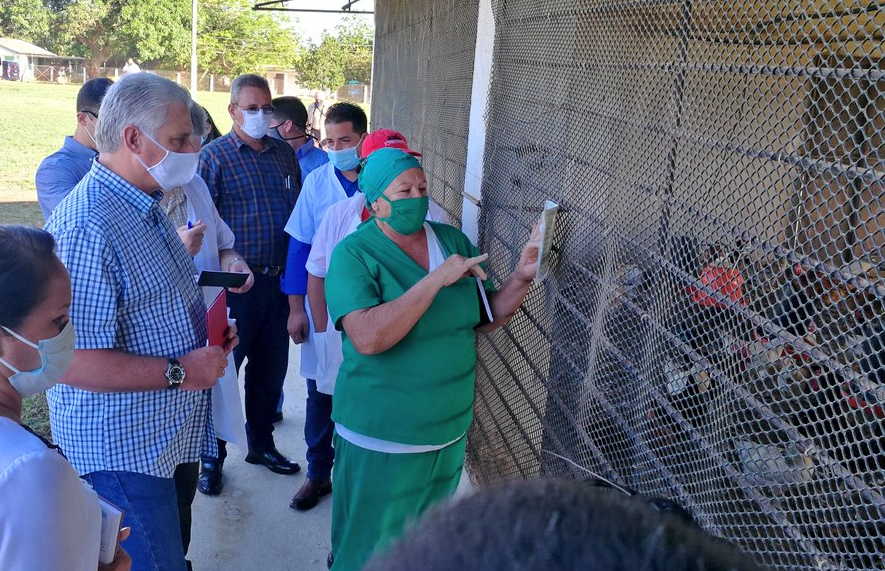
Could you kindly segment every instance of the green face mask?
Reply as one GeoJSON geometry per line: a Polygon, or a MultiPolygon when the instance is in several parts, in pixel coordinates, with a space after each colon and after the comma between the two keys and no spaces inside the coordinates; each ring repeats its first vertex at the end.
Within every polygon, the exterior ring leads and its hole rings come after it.
{"type": "Polygon", "coordinates": [[[429,197],[423,197],[402,199],[395,201],[390,201],[385,195],[380,196],[391,205],[391,214],[386,218],[378,218],[391,226],[398,234],[409,235],[419,231],[422,227],[428,212],[429,201],[429,197]]]}

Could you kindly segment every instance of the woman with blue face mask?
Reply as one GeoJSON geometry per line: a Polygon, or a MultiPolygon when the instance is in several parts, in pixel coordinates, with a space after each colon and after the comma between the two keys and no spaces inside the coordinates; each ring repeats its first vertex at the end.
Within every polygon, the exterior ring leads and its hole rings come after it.
{"type": "MultiPolygon", "coordinates": [[[[54,241],[50,234],[38,229],[14,226],[0,226],[0,499],[0,569],[7,571],[48,571],[61,569],[75,571],[128,571],[132,565],[128,556],[119,546],[113,562],[105,566],[99,563],[101,516],[97,495],[78,476],[59,450],[42,439],[21,424],[22,399],[45,391],[60,380],[73,355],[75,336],[68,314],[71,301],[71,285],[67,272],[54,253],[54,241]]],[[[128,529],[119,538],[128,536],[128,529]]]]}

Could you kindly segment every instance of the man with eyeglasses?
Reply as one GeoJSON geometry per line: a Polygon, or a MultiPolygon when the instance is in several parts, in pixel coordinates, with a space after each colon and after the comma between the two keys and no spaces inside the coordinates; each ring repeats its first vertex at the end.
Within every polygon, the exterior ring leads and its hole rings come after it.
{"type": "Polygon", "coordinates": [[[77,125],[73,136],[66,136],[62,147],[44,159],[36,171],[35,181],[39,204],[45,220],[48,220],[53,210],[89,171],[97,154],[94,134],[101,102],[108,88],[114,82],[107,78],[95,78],[84,83],[78,93],[76,101],[76,113],[77,125]]]}
{"type": "MultiPolygon", "coordinates": [[[[254,285],[248,293],[227,295],[232,318],[236,319],[241,341],[234,354],[237,370],[248,357],[245,373],[245,405],[248,448],[246,462],[262,465],[275,473],[289,475],[299,472],[300,466],[284,457],[275,447],[272,423],[281,394],[288,363],[288,299],[280,290],[280,276],[286,263],[288,240],[284,227],[300,193],[301,177],[297,158],[286,143],[267,136],[273,111],[270,88],[265,78],[253,74],[244,74],[233,80],[228,110],[234,125],[229,133],[214,140],[203,148],[200,155],[199,173],[205,181],[219,214],[236,236],[238,249],[254,275],[254,285]]],[[[222,491],[222,468],[226,453],[225,443],[220,440],[218,457],[203,456],[198,488],[203,494],[216,495],[222,491]]]]}

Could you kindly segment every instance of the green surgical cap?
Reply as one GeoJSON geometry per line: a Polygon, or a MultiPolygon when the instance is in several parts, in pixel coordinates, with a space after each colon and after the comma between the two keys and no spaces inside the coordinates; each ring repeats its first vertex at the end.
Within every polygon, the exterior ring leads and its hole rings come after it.
{"type": "Polygon", "coordinates": [[[419,161],[413,156],[401,150],[392,148],[382,148],[371,153],[363,164],[358,180],[360,190],[365,194],[367,203],[372,204],[380,197],[395,178],[407,170],[414,168],[421,168],[419,161]]]}

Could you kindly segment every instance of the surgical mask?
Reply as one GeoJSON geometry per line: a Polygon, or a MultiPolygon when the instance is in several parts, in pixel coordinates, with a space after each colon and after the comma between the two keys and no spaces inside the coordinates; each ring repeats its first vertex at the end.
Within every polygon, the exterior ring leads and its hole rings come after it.
{"type": "Polygon", "coordinates": [[[151,141],[167,153],[157,164],[149,167],[136,155],[138,161],[165,191],[169,191],[188,183],[194,178],[198,167],[199,153],[181,153],[168,150],[146,133],[142,133],[151,141]]]}
{"type": "Polygon", "coordinates": [[[341,150],[326,150],[327,154],[330,161],[334,167],[341,171],[352,171],[359,165],[360,160],[357,146],[341,150]]]}
{"type": "Polygon", "coordinates": [[[72,322],[69,320],[60,333],[54,337],[34,343],[6,327],[2,327],[5,331],[21,342],[38,351],[41,359],[41,366],[31,371],[22,371],[0,357],[0,362],[15,373],[8,379],[12,386],[23,398],[43,392],[57,383],[62,377],[72,360],[76,337],[72,322]]]}
{"type": "Polygon", "coordinates": [[[385,195],[380,196],[391,205],[391,214],[386,218],[378,218],[392,227],[398,233],[404,235],[410,235],[420,230],[423,226],[428,212],[429,202],[429,197],[406,198],[394,201],[390,201],[385,195]]]}
{"type": "Polygon", "coordinates": [[[254,110],[241,110],[243,117],[243,122],[242,129],[248,136],[254,139],[262,139],[267,133],[270,120],[269,114],[265,114],[261,109],[254,110]]]}

